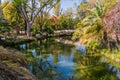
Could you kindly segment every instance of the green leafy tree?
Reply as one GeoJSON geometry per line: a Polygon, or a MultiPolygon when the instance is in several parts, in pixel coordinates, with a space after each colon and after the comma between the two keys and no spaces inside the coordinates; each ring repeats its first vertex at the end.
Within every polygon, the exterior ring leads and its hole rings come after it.
{"type": "Polygon", "coordinates": [[[77,6],[77,10],[75,11],[77,11],[76,16],[79,20],[84,18],[87,14],[87,12],[88,2],[83,0],[82,0],[81,4],[77,6]]]}
{"type": "Polygon", "coordinates": [[[21,13],[14,7],[12,3],[8,3],[3,9],[3,14],[6,20],[12,25],[13,25],[17,32],[18,34],[19,32],[19,30],[22,25],[23,27],[24,21],[24,20],[21,13]],[[13,15],[13,13],[14,13],[14,14],[13,15]]]}
{"type": "Polygon", "coordinates": [[[59,20],[57,22],[57,18],[56,21],[55,25],[53,25],[53,29],[56,30],[69,29],[73,29],[74,28],[75,20],[69,16],[67,16],[63,14],[59,16],[59,20]]]}
{"type": "Polygon", "coordinates": [[[38,0],[40,1],[34,0],[28,0],[30,1],[26,0],[13,0],[14,7],[15,5],[16,7],[22,14],[27,25],[27,36],[30,37],[31,35],[30,36],[30,31],[36,17],[42,12],[43,12],[43,10],[49,9],[50,6],[53,6],[54,0],[38,0]],[[38,4],[40,5],[35,5],[38,4]]]}
{"type": "Polygon", "coordinates": [[[44,16],[43,14],[38,16],[37,17],[34,22],[33,27],[34,28],[32,28],[35,33],[40,33],[41,34],[45,32],[50,33],[52,30],[52,21],[53,19],[49,17],[51,16],[47,13],[44,13],[44,16]]]}
{"type": "Polygon", "coordinates": [[[89,12],[87,16],[84,16],[86,17],[82,19],[76,26],[76,30],[73,36],[73,38],[78,39],[76,38],[80,39],[81,44],[85,44],[90,47],[95,48],[93,49],[100,47],[100,46],[104,47],[108,47],[109,48],[108,44],[109,45],[110,44],[109,41],[108,34],[110,33],[106,32],[109,30],[105,29],[104,28],[104,24],[103,19],[102,21],[104,15],[108,8],[109,8],[114,5],[115,5],[116,1],[114,0],[110,2],[111,1],[105,0],[106,1],[102,0],[99,2],[98,0],[95,4],[93,0],[93,3],[94,7],[89,8],[89,6],[87,10],[89,12]],[[111,6],[110,4],[111,2],[111,6]]]}
{"type": "Polygon", "coordinates": [[[4,7],[6,7],[8,3],[8,0],[5,0],[5,1],[1,3],[1,0],[0,1],[0,20],[1,18],[0,25],[0,33],[5,33],[6,31],[6,33],[10,31],[11,27],[4,17],[3,12],[4,7]]]}
{"type": "Polygon", "coordinates": [[[80,38],[81,45],[82,44],[87,44],[85,45],[93,48],[96,48],[100,46],[101,40],[102,38],[100,37],[104,36],[102,34],[102,28],[103,24],[101,18],[104,13],[104,6],[103,8],[102,4],[96,3],[95,7],[94,8],[89,10],[89,15],[87,16],[79,22],[76,26],[76,30],[74,34],[73,35],[73,39],[80,38]]]}

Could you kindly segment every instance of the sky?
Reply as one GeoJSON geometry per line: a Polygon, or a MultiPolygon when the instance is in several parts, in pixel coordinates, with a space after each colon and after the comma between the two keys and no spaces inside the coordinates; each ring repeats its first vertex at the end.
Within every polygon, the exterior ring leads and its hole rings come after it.
{"type": "MultiPolygon", "coordinates": [[[[80,4],[81,0],[61,0],[61,9],[63,9],[63,11],[69,9],[67,8],[72,8],[70,7],[74,8],[74,3],[80,4]]],[[[1,0],[3,1],[5,0],[1,0]]],[[[10,0],[10,1],[11,1],[12,0],[10,0]]]]}
{"type": "Polygon", "coordinates": [[[66,9],[70,8],[74,9],[75,7],[74,3],[77,3],[77,5],[81,3],[81,0],[61,0],[61,9],[63,9],[63,11],[68,10],[66,9]]]}
{"type": "MultiPolygon", "coordinates": [[[[59,9],[63,12],[67,10],[68,8],[72,8],[74,11],[75,7],[74,3],[75,4],[76,2],[77,5],[81,3],[81,0],[61,0],[61,7],[60,5],[61,9],[59,9]]],[[[5,0],[1,0],[3,1],[5,0]]],[[[10,1],[11,1],[12,0],[10,0],[10,1]]]]}
{"type": "MultiPolygon", "coordinates": [[[[72,8],[72,10],[75,10],[75,4],[76,2],[76,6],[80,4],[82,0],[61,0],[60,9],[60,13],[64,13],[67,9],[72,8]]],[[[51,11],[50,14],[53,15],[53,11],[51,11]]]]}

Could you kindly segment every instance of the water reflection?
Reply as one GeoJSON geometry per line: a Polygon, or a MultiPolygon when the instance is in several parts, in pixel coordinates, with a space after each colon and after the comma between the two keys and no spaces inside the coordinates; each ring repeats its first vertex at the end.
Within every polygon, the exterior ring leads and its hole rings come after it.
{"type": "Polygon", "coordinates": [[[36,50],[34,48],[32,51],[33,58],[34,56],[36,59],[37,55],[36,50]]]}
{"type": "Polygon", "coordinates": [[[119,80],[120,78],[120,70],[111,64],[108,65],[109,70],[110,70],[115,73],[119,80]]]}
{"type": "Polygon", "coordinates": [[[120,71],[118,69],[116,74],[119,79],[120,79],[120,71]]]}
{"type": "Polygon", "coordinates": [[[26,44],[21,44],[20,47],[21,48],[25,50],[26,50],[26,44]]]}
{"type": "MultiPolygon", "coordinates": [[[[113,65],[106,62],[106,60],[99,55],[96,55],[96,53],[91,54],[87,53],[86,55],[86,51],[84,46],[76,46],[78,47],[71,45],[66,45],[59,43],[55,42],[54,39],[50,39],[46,40],[36,41],[28,44],[24,44],[19,46],[20,47],[22,51],[26,51],[24,52],[29,54],[26,55],[29,55],[33,57],[33,61],[28,67],[39,80],[118,80],[118,77],[120,80],[120,73],[118,69],[113,66],[113,65]],[[82,52],[84,53],[81,53],[82,52]]],[[[18,46],[17,47],[18,49],[18,46]]]]}
{"type": "Polygon", "coordinates": [[[84,54],[86,54],[86,47],[81,45],[77,46],[76,45],[76,50],[78,50],[82,52],[84,54]]]}
{"type": "Polygon", "coordinates": [[[50,53],[47,59],[47,60],[50,64],[54,64],[53,59],[52,53],[51,55],[50,53]]]}

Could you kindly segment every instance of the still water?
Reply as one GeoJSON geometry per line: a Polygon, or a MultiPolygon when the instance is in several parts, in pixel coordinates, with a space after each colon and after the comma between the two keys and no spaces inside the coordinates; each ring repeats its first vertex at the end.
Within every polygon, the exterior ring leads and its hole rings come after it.
{"type": "Polygon", "coordinates": [[[33,41],[35,42],[20,44],[22,45],[17,45],[16,48],[23,52],[27,57],[29,61],[29,65],[28,68],[38,79],[39,80],[120,80],[120,75],[119,68],[115,66],[111,63],[105,58],[98,53],[92,53],[86,52],[85,48],[82,46],[77,46],[64,44],[56,42],[55,41],[54,39],[44,39],[46,40],[33,41]]]}

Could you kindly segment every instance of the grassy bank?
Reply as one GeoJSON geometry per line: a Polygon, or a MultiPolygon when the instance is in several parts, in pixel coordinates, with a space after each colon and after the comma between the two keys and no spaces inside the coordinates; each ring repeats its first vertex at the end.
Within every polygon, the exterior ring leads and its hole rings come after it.
{"type": "Polygon", "coordinates": [[[14,50],[6,49],[0,46],[0,79],[3,80],[37,80],[35,78],[30,71],[26,69],[27,65],[27,61],[25,57],[19,52],[14,50]]]}
{"type": "Polygon", "coordinates": [[[120,65],[120,51],[119,50],[115,50],[111,52],[109,51],[102,51],[101,54],[115,62],[119,63],[120,65]]]}

